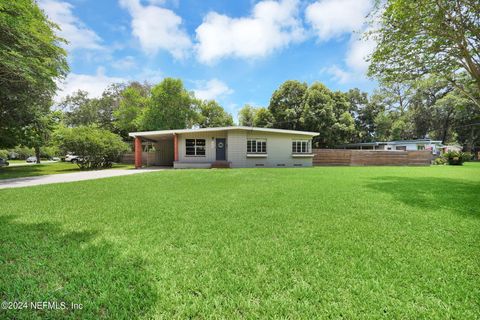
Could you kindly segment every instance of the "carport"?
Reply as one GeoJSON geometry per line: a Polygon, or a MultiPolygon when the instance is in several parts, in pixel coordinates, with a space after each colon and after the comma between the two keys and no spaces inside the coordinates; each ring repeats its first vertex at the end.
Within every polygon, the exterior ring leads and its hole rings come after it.
{"type": "Polygon", "coordinates": [[[151,132],[131,133],[130,135],[134,137],[134,148],[135,168],[140,168],[143,166],[173,166],[174,161],[178,160],[178,144],[177,133],[167,131],[161,134],[157,132],[151,132]]]}

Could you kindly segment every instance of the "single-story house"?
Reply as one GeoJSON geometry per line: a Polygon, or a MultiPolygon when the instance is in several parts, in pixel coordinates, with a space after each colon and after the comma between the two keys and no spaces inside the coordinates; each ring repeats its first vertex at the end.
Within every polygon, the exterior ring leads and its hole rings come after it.
{"type": "Polygon", "coordinates": [[[417,139],[413,140],[402,140],[396,141],[378,142],[358,143],[346,144],[337,146],[337,148],[344,149],[371,150],[394,151],[411,151],[428,150],[432,152],[432,154],[439,154],[441,146],[443,146],[441,141],[428,139],[417,139]]]}
{"type": "Polygon", "coordinates": [[[135,139],[134,145],[135,149],[135,168],[142,167],[142,153],[144,145],[150,145],[154,151],[153,157],[147,157],[148,165],[169,166],[176,168],[201,168],[230,167],[234,168],[251,167],[301,167],[312,166],[312,138],[320,133],[314,132],[239,126],[226,127],[191,129],[166,130],[128,133],[135,139]]]}

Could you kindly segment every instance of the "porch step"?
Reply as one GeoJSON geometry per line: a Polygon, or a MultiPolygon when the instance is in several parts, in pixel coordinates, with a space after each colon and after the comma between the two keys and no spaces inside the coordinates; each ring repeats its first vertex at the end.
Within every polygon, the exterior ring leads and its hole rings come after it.
{"type": "Polygon", "coordinates": [[[211,168],[230,168],[230,162],[228,161],[216,161],[212,163],[211,168]]]}

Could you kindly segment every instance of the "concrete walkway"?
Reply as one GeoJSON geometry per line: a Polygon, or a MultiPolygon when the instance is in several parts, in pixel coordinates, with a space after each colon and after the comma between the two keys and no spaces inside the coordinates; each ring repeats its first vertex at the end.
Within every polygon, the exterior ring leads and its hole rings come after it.
{"type": "Polygon", "coordinates": [[[112,177],[129,175],[162,170],[166,170],[168,169],[152,168],[146,168],[144,169],[132,170],[120,169],[112,169],[92,171],[86,171],[71,173],[58,174],[39,176],[27,177],[8,179],[0,179],[0,189],[11,188],[24,187],[48,184],[70,182],[80,181],[112,177]]]}

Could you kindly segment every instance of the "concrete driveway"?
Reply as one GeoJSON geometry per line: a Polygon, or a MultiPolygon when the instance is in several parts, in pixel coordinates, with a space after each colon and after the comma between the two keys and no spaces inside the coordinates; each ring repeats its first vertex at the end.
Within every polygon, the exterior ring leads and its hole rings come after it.
{"type": "Polygon", "coordinates": [[[131,170],[119,169],[112,169],[92,171],[86,171],[71,173],[58,174],[39,176],[8,179],[0,179],[0,189],[11,188],[24,187],[48,184],[80,181],[112,177],[129,175],[164,170],[168,170],[165,168],[146,168],[144,169],[131,170]]]}

